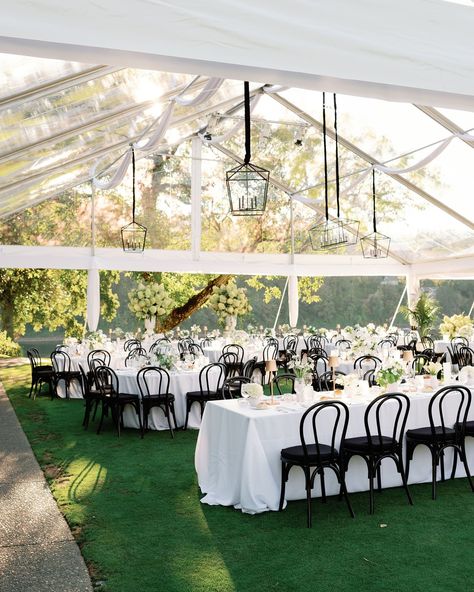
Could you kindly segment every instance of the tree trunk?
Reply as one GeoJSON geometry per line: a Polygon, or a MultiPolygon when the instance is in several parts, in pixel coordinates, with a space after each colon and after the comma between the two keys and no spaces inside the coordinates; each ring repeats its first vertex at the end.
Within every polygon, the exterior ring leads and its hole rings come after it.
{"type": "Polygon", "coordinates": [[[189,317],[197,310],[203,306],[212,294],[214,286],[221,286],[227,284],[233,277],[233,275],[223,274],[225,275],[220,275],[212,280],[198,293],[193,296],[182,306],[174,309],[162,323],[157,322],[156,328],[157,332],[162,332],[171,330],[189,317]]]}
{"type": "Polygon", "coordinates": [[[11,294],[4,294],[0,304],[1,312],[1,329],[4,330],[11,339],[15,339],[14,330],[14,303],[11,298],[11,294]]]}

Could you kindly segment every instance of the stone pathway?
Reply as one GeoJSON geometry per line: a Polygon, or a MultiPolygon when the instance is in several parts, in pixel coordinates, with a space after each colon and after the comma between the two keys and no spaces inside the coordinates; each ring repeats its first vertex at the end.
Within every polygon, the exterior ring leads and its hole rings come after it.
{"type": "Polygon", "coordinates": [[[0,382],[0,592],[92,592],[91,581],[84,561],[65,520],[61,515],[40,468],[3,387],[0,382]]]}

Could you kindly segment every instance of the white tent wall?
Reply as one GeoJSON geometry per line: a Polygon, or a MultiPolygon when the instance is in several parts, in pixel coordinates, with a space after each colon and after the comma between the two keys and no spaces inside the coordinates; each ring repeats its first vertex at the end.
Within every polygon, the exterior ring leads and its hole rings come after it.
{"type": "Polygon", "coordinates": [[[14,3],[4,3],[0,28],[0,51],[4,52],[113,65],[121,65],[271,82],[294,86],[462,109],[474,109],[474,63],[472,59],[472,31],[474,27],[474,12],[471,7],[441,0],[341,0],[249,1],[222,0],[218,3],[208,0],[176,0],[171,3],[132,0],[120,6],[112,0],[61,3],[56,0],[19,0],[14,3]]]}

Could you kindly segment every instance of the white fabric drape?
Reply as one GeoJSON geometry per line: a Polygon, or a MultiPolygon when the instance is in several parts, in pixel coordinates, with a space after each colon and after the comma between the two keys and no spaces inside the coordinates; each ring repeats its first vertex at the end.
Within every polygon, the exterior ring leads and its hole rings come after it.
{"type": "Polygon", "coordinates": [[[296,327],[298,322],[299,310],[299,296],[298,281],[298,277],[294,275],[289,277],[288,290],[288,299],[289,319],[289,323],[291,327],[296,327]]]}
{"type": "MultiPolygon", "coordinates": [[[[154,150],[164,137],[171,123],[174,110],[176,103],[186,107],[194,107],[210,99],[218,90],[224,81],[222,78],[210,78],[204,87],[198,95],[191,99],[186,99],[179,94],[171,100],[167,107],[146,130],[140,139],[133,144],[134,148],[138,149],[142,151],[154,150]],[[143,143],[143,136],[149,133],[151,132],[147,140],[143,143]],[[156,123],[158,126],[154,130],[156,123]]],[[[96,177],[97,172],[100,168],[101,160],[94,164],[91,170],[91,175],[94,187],[104,190],[110,189],[119,185],[122,181],[131,163],[131,151],[129,148],[120,159],[121,161],[116,171],[110,178],[107,175],[104,180],[96,177]]]]}
{"type": "Polygon", "coordinates": [[[88,269],[87,299],[87,324],[90,331],[95,331],[98,326],[100,315],[100,277],[98,268],[88,269]]]}
{"type": "Polygon", "coordinates": [[[195,97],[191,99],[186,99],[180,95],[176,96],[174,100],[178,103],[183,106],[196,106],[202,103],[207,100],[215,94],[222,84],[224,80],[223,78],[210,78],[204,87],[199,94],[195,97]]]}
{"type": "Polygon", "coordinates": [[[131,151],[130,149],[121,157],[121,161],[115,173],[109,178],[100,179],[95,176],[97,169],[100,168],[100,160],[95,164],[91,172],[92,182],[95,188],[105,190],[115,187],[121,183],[131,163],[131,151]]]}

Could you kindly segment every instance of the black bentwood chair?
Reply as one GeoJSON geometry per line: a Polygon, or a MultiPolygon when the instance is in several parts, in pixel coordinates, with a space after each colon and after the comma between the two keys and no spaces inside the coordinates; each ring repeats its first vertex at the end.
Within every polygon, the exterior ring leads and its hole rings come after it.
{"type": "Polygon", "coordinates": [[[129,404],[133,406],[138,417],[139,422],[140,434],[142,431],[142,426],[140,404],[140,397],[136,394],[119,393],[119,381],[117,376],[113,370],[106,366],[97,366],[94,373],[95,380],[98,384],[101,397],[102,407],[100,420],[97,432],[98,435],[102,428],[104,418],[110,412],[114,423],[117,429],[118,436],[120,437],[121,429],[123,425],[123,413],[125,406],[129,404]]]}
{"type": "Polygon", "coordinates": [[[71,360],[68,354],[64,351],[60,350],[52,351],[51,357],[53,372],[53,381],[55,393],[57,397],[59,382],[64,381],[65,396],[68,400],[70,397],[70,390],[71,384],[75,381],[81,385],[81,375],[80,371],[71,370],[71,360]]]}
{"type": "Polygon", "coordinates": [[[148,428],[148,420],[151,409],[158,406],[163,411],[168,423],[170,434],[174,437],[170,416],[173,416],[174,426],[177,430],[177,425],[174,406],[175,398],[174,394],[169,393],[170,377],[166,369],[154,366],[141,369],[137,375],[137,381],[141,395],[142,409],[143,413],[142,428],[142,439],[148,428]]]}
{"type": "Polygon", "coordinates": [[[184,429],[187,429],[189,414],[192,406],[195,402],[199,403],[202,418],[206,402],[213,400],[218,400],[222,398],[222,386],[225,379],[227,370],[225,365],[221,363],[211,363],[202,368],[199,375],[199,379],[200,391],[186,392],[186,415],[184,429]]]}
{"type": "Polygon", "coordinates": [[[53,379],[53,369],[51,365],[42,365],[40,355],[37,349],[33,348],[27,350],[27,355],[30,362],[31,370],[31,385],[29,395],[30,398],[33,394],[33,399],[35,399],[37,395],[41,393],[41,388],[43,384],[48,384],[50,395],[53,395],[52,383],[53,379]]]}
{"type": "MultiPolygon", "coordinates": [[[[436,485],[437,467],[441,463],[441,479],[445,482],[444,459],[444,450],[450,447],[454,449],[456,463],[458,454],[463,464],[468,480],[473,492],[474,486],[471,478],[465,450],[465,442],[467,418],[471,402],[471,392],[467,387],[455,385],[443,387],[432,396],[428,408],[429,426],[410,430],[406,434],[407,458],[406,476],[408,480],[409,464],[412,459],[416,446],[423,444],[429,448],[432,459],[432,499],[436,500],[436,485]],[[445,417],[448,408],[451,415],[455,413],[455,419],[452,423],[452,427],[448,427],[445,417]]],[[[452,477],[456,468],[454,463],[452,477]]]]}
{"type": "MultiPolygon", "coordinates": [[[[79,364],[79,370],[81,374],[81,383],[82,395],[84,400],[85,410],[82,424],[86,430],[89,424],[90,416],[93,407],[94,409],[93,419],[95,419],[96,411],[102,400],[102,395],[100,390],[94,387],[94,379],[90,380],[82,365],[79,364]]],[[[94,378],[94,370],[91,370],[92,376],[94,378]]]]}
{"type": "Polygon", "coordinates": [[[301,467],[305,475],[305,484],[307,504],[307,524],[308,528],[312,526],[311,493],[316,475],[320,476],[321,483],[322,501],[326,501],[324,469],[331,469],[336,475],[340,488],[340,496],[344,495],[350,513],[353,518],[354,514],[346,489],[344,467],[335,442],[344,440],[347,428],[349,416],[348,408],[342,401],[323,401],[312,406],[302,415],[299,430],[301,444],[281,450],[282,473],[279,512],[283,509],[285,498],[285,488],[291,468],[295,466],[301,467]],[[318,425],[330,430],[331,435],[327,443],[320,443],[318,432],[318,425]],[[309,443],[308,434],[312,434],[310,440],[315,443],[309,443]]]}
{"type": "Polygon", "coordinates": [[[403,437],[410,406],[409,398],[405,394],[399,393],[380,395],[370,403],[366,410],[364,417],[365,435],[346,439],[341,442],[341,458],[344,462],[345,470],[347,470],[350,459],[354,456],[361,456],[367,463],[369,484],[369,513],[374,514],[374,481],[377,476],[378,490],[381,491],[381,463],[383,459],[388,458],[394,461],[398,472],[401,476],[402,481],[410,506],[413,502],[408,488],[403,463],[403,437]],[[382,424],[387,427],[382,428],[382,424]]]}
{"type": "Polygon", "coordinates": [[[222,398],[227,399],[240,398],[241,396],[242,384],[248,384],[251,382],[249,378],[241,375],[238,375],[233,377],[227,378],[224,382],[222,388],[222,398]]]}

